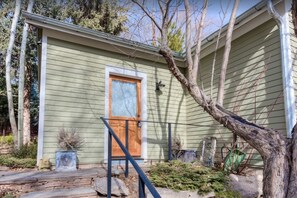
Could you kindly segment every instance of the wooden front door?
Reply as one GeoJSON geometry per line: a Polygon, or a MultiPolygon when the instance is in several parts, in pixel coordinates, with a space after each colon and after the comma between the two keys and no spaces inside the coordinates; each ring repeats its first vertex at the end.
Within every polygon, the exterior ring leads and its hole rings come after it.
{"type": "MultiPolygon", "coordinates": [[[[141,156],[141,129],[138,121],[141,120],[141,107],[140,103],[141,99],[140,93],[141,85],[140,87],[141,80],[123,77],[111,75],[109,79],[109,119],[110,117],[109,123],[112,128],[121,141],[125,146],[126,142],[126,133],[125,126],[126,120],[130,120],[128,122],[129,131],[128,140],[129,151],[132,156],[139,157],[141,156]]],[[[124,156],[124,154],[119,146],[113,138],[112,145],[112,157],[119,157],[124,156]]]]}

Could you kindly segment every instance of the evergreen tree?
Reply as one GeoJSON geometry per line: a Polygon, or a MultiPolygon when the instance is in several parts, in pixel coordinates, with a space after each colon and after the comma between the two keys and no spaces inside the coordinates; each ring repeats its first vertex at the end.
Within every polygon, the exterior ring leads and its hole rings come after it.
{"type": "Polygon", "coordinates": [[[44,1],[42,0],[38,0],[36,4],[36,8],[35,12],[45,16],[60,20],[77,25],[95,30],[117,35],[126,30],[124,25],[127,20],[127,16],[125,14],[128,10],[118,5],[116,0],[107,1],[109,0],[59,0],[61,1],[53,0],[44,1]]]}
{"type": "MultiPolygon", "coordinates": [[[[126,14],[127,10],[117,5],[115,0],[110,1],[104,0],[36,0],[33,10],[34,13],[71,23],[96,30],[117,35],[126,30],[124,25],[127,20],[126,14]]],[[[10,34],[10,28],[14,10],[15,2],[10,0],[2,0],[0,3],[0,83],[0,117],[0,129],[5,130],[9,129],[8,108],[6,95],[5,72],[5,59],[6,51],[10,34]]],[[[36,85],[38,81],[37,61],[37,32],[35,27],[30,27],[29,30],[25,63],[27,68],[25,78],[25,87],[28,91],[26,95],[30,98],[30,109],[32,118],[31,123],[36,124],[38,117],[38,113],[37,109],[39,104],[38,97],[38,90],[36,85]]],[[[17,115],[17,90],[18,74],[19,58],[24,20],[20,17],[17,27],[15,44],[13,49],[12,58],[12,83],[15,114],[17,115]]],[[[22,10],[25,10],[29,0],[25,0],[23,4],[22,10]]]]}
{"type": "MultiPolygon", "coordinates": [[[[182,52],[183,50],[184,36],[182,32],[181,28],[177,28],[175,23],[173,23],[169,25],[168,31],[167,35],[168,45],[170,49],[176,52],[182,52]]],[[[161,38],[158,38],[158,40],[159,42],[161,38]]]]}
{"type": "Polygon", "coordinates": [[[170,49],[176,52],[182,52],[183,48],[184,39],[184,35],[182,33],[181,28],[177,28],[175,23],[171,23],[168,29],[167,40],[168,38],[168,44],[170,49]]]}

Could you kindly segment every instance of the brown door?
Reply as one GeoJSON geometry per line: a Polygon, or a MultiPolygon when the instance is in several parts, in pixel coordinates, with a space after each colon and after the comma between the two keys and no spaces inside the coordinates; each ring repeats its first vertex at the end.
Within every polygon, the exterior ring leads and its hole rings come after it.
{"type": "MultiPolygon", "coordinates": [[[[141,102],[140,93],[140,86],[141,80],[123,77],[111,75],[109,81],[109,111],[110,125],[116,134],[124,145],[126,144],[126,139],[125,120],[128,120],[129,133],[128,137],[128,141],[129,151],[132,156],[139,157],[141,156],[141,130],[139,126],[138,122],[141,118],[141,109],[140,100],[141,102]]],[[[119,157],[124,156],[124,154],[118,144],[117,144],[113,138],[112,145],[112,157],[119,157]]]]}

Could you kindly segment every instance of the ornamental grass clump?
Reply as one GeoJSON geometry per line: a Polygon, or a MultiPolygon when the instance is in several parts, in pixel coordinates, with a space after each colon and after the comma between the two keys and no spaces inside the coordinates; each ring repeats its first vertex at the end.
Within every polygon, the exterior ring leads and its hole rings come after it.
{"type": "Polygon", "coordinates": [[[57,138],[58,142],[58,146],[60,149],[69,151],[80,150],[84,143],[84,141],[79,134],[77,130],[78,129],[73,128],[69,129],[61,128],[58,134],[57,138]]]}

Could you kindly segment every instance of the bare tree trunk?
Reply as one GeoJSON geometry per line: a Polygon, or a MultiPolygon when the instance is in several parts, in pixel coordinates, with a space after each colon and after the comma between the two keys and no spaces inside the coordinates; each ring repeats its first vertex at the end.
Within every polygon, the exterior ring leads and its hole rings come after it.
{"type": "Polygon", "coordinates": [[[14,142],[15,146],[18,144],[17,139],[17,133],[18,133],[15,116],[14,111],[13,98],[12,94],[11,77],[11,60],[12,52],[16,34],[17,22],[18,22],[21,6],[21,0],[16,0],[16,3],[14,15],[11,27],[10,33],[10,37],[8,46],[7,51],[6,58],[5,63],[6,61],[6,79],[7,95],[9,112],[9,116],[11,128],[14,136],[14,142]]]}
{"type": "MultiPolygon", "coordinates": [[[[26,88],[25,99],[25,107],[24,104],[24,85],[25,79],[24,81],[25,71],[25,61],[26,49],[28,33],[28,28],[29,26],[26,22],[23,27],[22,40],[20,58],[20,69],[19,73],[18,102],[18,140],[19,148],[22,143],[27,144],[30,140],[30,109],[26,109],[26,108],[30,108],[30,85],[25,87],[26,88]],[[25,111],[26,115],[23,115],[25,111]]],[[[34,0],[30,0],[28,4],[27,11],[28,12],[32,12],[33,7],[34,3],[34,0]]],[[[28,69],[27,72],[29,71],[28,69]]]]}
{"type": "Polygon", "coordinates": [[[239,0],[235,0],[234,6],[233,8],[228,27],[226,37],[225,47],[224,52],[222,66],[220,74],[220,78],[218,90],[217,99],[217,104],[222,105],[223,105],[224,93],[224,86],[226,74],[227,67],[229,60],[229,55],[231,50],[231,46],[232,36],[233,31],[236,18],[236,14],[239,3],[239,0]]]}
{"type": "Polygon", "coordinates": [[[293,130],[291,148],[290,146],[291,160],[291,166],[289,182],[288,191],[287,197],[294,198],[292,197],[297,197],[297,160],[297,125],[295,125],[293,130]]]}
{"type": "Polygon", "coordinates": [[[289,163],[290,159],[290,154],[288,154],[287,147],[288,141],[280,132],[267,128],[262,127],[248,121],[216,104],[206,96],[204,94],[197,85],[193,85],[193,81],[185,84],[185,80],[176,66],[172,54],[165,48],[161,48],[160,52],[164,57],[167,62],[169,69],[176,78],[187,87],[189,93],[198,104],[210,115],[217,121],[223,125],[231,131],[235,132],[239,136],[247,142],[260,153],[264,161],[264,185],[263,189],[264,197],[271,197],[280,198],[285,197],[288,190],[290,167],[289,163]]]}
{"type": "Polygon", "coordinates": [[[31,85],[31,71],[28,67],[28,69],[26,69],[25,79],[24,96],[24,104],[23,119],[24,117],[23,124],[23,144],[26,144],[30,142],[31,136],[31,126],[30,107],[30,103],[31,85]]]}
{"type": "Polygon", "coordinates": [[[293,21],[295,35],[297,36],[297,1],[295,0],[293,0],[292,3],[292,23],[293,21]]]}

